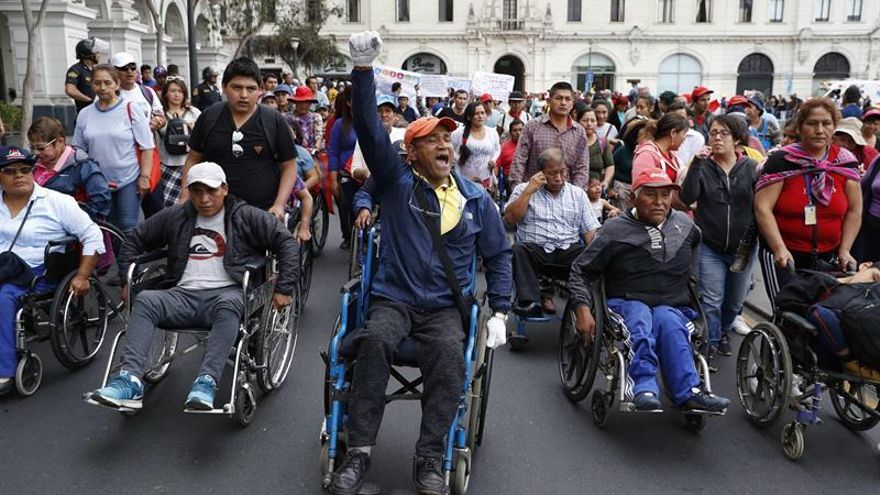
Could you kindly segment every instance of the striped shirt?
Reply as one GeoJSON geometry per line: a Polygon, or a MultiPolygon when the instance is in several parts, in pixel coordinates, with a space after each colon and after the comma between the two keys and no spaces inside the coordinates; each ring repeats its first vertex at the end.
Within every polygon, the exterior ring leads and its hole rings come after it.
{"type": "Polygon", "coordinates": [[[530,177],[539,171],[538,156],[545,150],[551,147],[555,147],[561,149],[568,167],[568,181],[582,188],[586,188],[589,180],[589,155],[586,134],[582,127],[569,117],[566,129],[561,131],[554,126],[547,113],[526,124],[519,139],[517,148],[510,172],[509,182],[514,185],[528,181],[530,177]]]}
{"type": "MultiPolygon", "coordinates": [[[[58,239],[67,235],[72,235],[80,239],[83,246],[82,255],[103,254],[105,251],[103,237],[99,228],[79,206],[73,197],[34,184],[34,190],[31,196],[33,206],[24,224],[22,231],[13,248],[13,252],[19,256],[33,268],[44,263],[45,249],[49,241],[58,239]]],[[[7,251],[27,212],[27,205],[13,218],[5,202],[0,200],[0,252],[7,251]]]]}
{"type": "MultiPolygon", "coordinates": [[[[582,189],[566,183],[556,197],[544,188],[539,189],[531,196],[527,211],[517,225],[516,239],[517,243],[533,243],[539,245],[548,253],[558,249],[566,249],[571,245],[581,241],[582,235],[599,228],[599,223],[593,212],[586,192],[582,189]]],[[[515,187],[507,204],[507,207],[521,195],[528,183],[521,183],[515,187]]]]}

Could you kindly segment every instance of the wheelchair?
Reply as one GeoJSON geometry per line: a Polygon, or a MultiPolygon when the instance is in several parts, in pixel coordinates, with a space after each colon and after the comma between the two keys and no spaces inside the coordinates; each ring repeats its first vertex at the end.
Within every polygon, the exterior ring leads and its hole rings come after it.
{"type": "Polygon", "coordinates": [[[328,159],[326,153],[323,152],[315,154],[318,163],[321,167],[321,182],[310,190],[314,200],[314,205],[312,217],[313,240],[311,243],[311,248],[314,256],[319,256],[324,249],[329,231],[331,202],[330,195],[325,184],[329,179],[328,159]]]}
{"type": "MultiPolygon", "coordinates": [[[[544,313],[540,316],[525,316],[514,313],[515,331],[508,336],[508,343],[510,350],[516,352],[524,350],[529,339],[526,333],[526,324],[530,322],[535,323],[545,323],[553,321],[557,321],[562,322],[562,318],[558,316],[544,313]]],[[[567,272],[567,267],[559,267],[548,265],[544,266],[550,268],[547,275],[539,277],[542,293],[547,293],[551,292],[556,296],[566,299],[569,297],[568,281],[566,276],[567,272]]]]}
{"type": "MultiPolygon", "coordinates": [[[[364,326],[369,310],[369,295],[377,257],[374,252],[379,231],[374,226],[366,235],[366,248],[361,276],[350,280],[342,288],[341,312],[335,323],[328,351],[321,354],[325,364],[324,403],[325,415],[320,434],[322,448],[320,459],[323,487],[327,489],[332,481],[334,470],[346,450],[347,401],[351,396],[350,388],[356,351],[350,337],[364,326]]],[[[449,429],[443,463],[446,481],[454,494],[460,495],[466,493],[471,471],[472,459],[483,438],[493,360],[493,350],[486,347],[485,314],[475,302],[471,307],[470,320],[465,347],[465,379],[456,417],[449,429]]],[[[390,375],[400,386],[386,397],[386,402],[398,400],[421,400],[422,377],[411,380],[406,378],[399,367],[417,367],[415,341],[409,338],[400,343],[399,352],[390,375]]],[[[475,289],[475,276],[466,291],[473,294],[475,289]]],[[[476,273],[475,261],[471,273],[476,273]]]]}
{"type": "Polygon", "coordinates": [[[805,450],[805,433],[807,426],[821,424],[819,412],[822,396],[827,388],[835,412],[845,427],[854,432],[868,430],[880,423],[880,383],[842,372],[839,361],[814,349],[812,343],[818,333],[817,327],[797,313],[776,310],[772,321],[758,323],[744,339],[737,354],[736,377],[738,395],[747,418],[755,427],[764,428],[776,423],[785,407],[795,410],[795,419],[784,426],[781,435],[781,445],[785,456],[792,461],[802,458],[805,450]]]}
{"type": "Polygon", "coordinates": [[[367,252],[370,252],[372,262],[371,267],[376,267],[378,259],[380,239],[381,241],[380,228],[378,217],[375,213],[372,215],[371,228],[367,231],[354,227],[352,230],[352,240],[349,261],[349,280],[361,277],[366,260],[367,252]]]}
{"type": "MultiPolygon", "coordinates": [[[[244,298],[244,309],[237,341],[227,363],[232,366],[232,381],[228,402],[219,407],[206,411],[184,409],[185,413],[224,415],[234,418],[242,426],[247,426],[252,422],[257,406],[254,381],[265,394],[280,388],[286,379],[294,356],[297,339],[300,306],[296,294],[292,304],[279,312],[272,307],[276,269],[274,260],[268,254],[247,264],[242,283],[244,298]]],[[[166,377],[174,360],[195,350],[206,341],[211,328],[162,328],[154,334],[147,365],[143,378],[148,387],[156,385],[166,377]],[[182,336],[192,338],[192,344],[184,348],[181,343],[182,336]]],[[[171,288],[163,266],[156,263],[167,257],[167,252],[159,251],[141,255],[128,267],[126,280],[130,291],[127,312],[130,318],[130,302],[143,290],[171,288]]],[[[101,387],[106,386],[110,376],[118,371],[119,364],[117,358],[122,340],[127,331],[127,326],[117,333],[112,344],[101,387]]],[[[124,407],[112,408],[127,416],[134,416],[139,410],[124,407]]],[[[87,394],[83,397],[88,404],[101,405],[87,394]]]]}
{"type": "MultiPolygon", "coordinates": [[[[606,427],[609,411],[617,400],[620,412],[636,412],[631,393],[627,388],[630,344],[623,318],[608,308],[603,279],[590,287],[593,303],[592,313],[596,324],[594,335],[590,342],[585,343],[575,327],[575,310],[571,301],[566,306],[560,329],[559,352],[559,375],[566,398],[576,403],[585,399],[596,385],[597,377],[604,379],[592,393],[590,408],[592,421],[600,428],[606,427]]],[[[698,317],[688,324],[696,372],[700,376],[702,389],[711,393],[710,369],[706,357],[709,345],[708,329],[694,284],[689,284],[689,293],[692,307],[698,311],[698,317]]],[[[696,433],[704,429],[707,416],[727,414],[704,411],[689,411],[684,413],[686,426],[696,433]]]]}
{"type": "MultiPolygon", "coordinates": [[[[298,287],[299,295],[297,299],[300,310],[304,309],[305,304],[309,296],[313,273],[314,258],[315,254],[312,245],[314,242],[315,236],[314,223],[310,228],[312,236],[312,240],[304,244],[299,245],[300,277],[298,287]]],[[[295,238],[301,219],[301,211],[298,205],[293,207],[288,208],[285,221],[288,231],[292,233],[295,238]]]]}
{"type": "Polygon", "coordinates": [[[25,397],[34,394],[42,383],[43,367],[41,358],[32,348],[35,343],[49,340],[58,362],[72,371],[88,365],[99,351],[104,340],[110,316],[114,313],[106,287],[96,273],[89,276],[90,288],[83,296],[76,296],[70,292],[70,284],[77,271],[81,250],[81,246],[77,237],[67,236],[48,243],[45,249],[45,273],[32,282],[32,290],[40,280],[58,284],[54,290],[23,295],[22,306],[15,316],[16,349],[19,358],[15,376],[15,385],[18,393],[25,397]]]}

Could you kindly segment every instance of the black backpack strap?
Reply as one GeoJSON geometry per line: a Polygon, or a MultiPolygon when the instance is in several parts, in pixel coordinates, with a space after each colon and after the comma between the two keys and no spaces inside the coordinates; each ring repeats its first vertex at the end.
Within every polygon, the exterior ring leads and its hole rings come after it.
{"type": "Polygon", "coordinates": [[[7,252],[11,252],[19,237],[23,229],[24,224],[28,218],[35,200],[30,200],[26,211],[22,221],[14,237],[11,242],[10,246],[7,252]]]}
{"type": "MultiPolygon", "coordinates": [[[[440,231],[440,218],[432,218],[428,213],[428,206],[424,191],[419,179],[417,177],[415,187],[415,195],[420,206],[423,221],[431,236],[434,248],[438,255],[442,265],[449,285],[452,290],[456,305],[460,311],[465,331],[467,330],[469,324],[470,316],[469,305],[465,299],[463,292],[453,268],[451,260],[443,242],[440,231]]],[[[454,179],[450,175],[450,181],[454,179]]]]}
{"type": "Polygon", "coordinates": [[[281,115],[277,113],[279,112],[259,104],[258,112],[260,113],[260,119],[270,156],[277,161],[277,148],[276,143],[278,126],[276,114],[281,115]]]}

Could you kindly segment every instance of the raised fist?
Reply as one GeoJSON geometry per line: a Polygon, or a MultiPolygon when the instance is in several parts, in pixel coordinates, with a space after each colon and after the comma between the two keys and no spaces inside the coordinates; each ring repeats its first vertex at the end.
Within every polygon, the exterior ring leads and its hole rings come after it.
{"type": "Polygon", "coordinates": [[[351,35],[349,42],[350,57],[354,66],[371,66],[382,50],[383,43],[378,33],[374,31],[366,31],[351,35]]]}

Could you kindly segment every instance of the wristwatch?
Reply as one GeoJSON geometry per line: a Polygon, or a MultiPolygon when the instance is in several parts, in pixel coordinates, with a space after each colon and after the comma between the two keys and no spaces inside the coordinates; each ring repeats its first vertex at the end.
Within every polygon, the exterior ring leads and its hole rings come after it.
{"type": "Polygon", "coordinates": [[[499,311],[497,311],[492,315],[506,322],[508,318],[508,317],[507,313],[499,311]]]}

